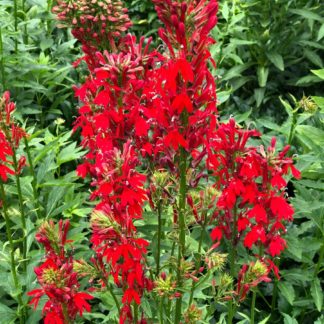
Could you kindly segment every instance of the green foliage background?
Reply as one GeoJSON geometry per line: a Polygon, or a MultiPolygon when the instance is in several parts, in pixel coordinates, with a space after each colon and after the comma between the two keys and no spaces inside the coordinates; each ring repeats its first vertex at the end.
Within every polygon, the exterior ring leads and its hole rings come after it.
{"type": "MultiPolygon", "coordinates": [[[[302,171],[303,179],[299,181],[290,181],[287,193],[296,211],[295,220],[287,232],[288,248],[279,261],[282,277],[279,283],[258,287],[257,318],[261,323],[324,323],[323,296],[322,286],[324,281],[324,96],[324,70],[323,66],[324,48],[324,7],[321,0],[221,0],[220,5],[219,22],[212,35],[217,41],[210,52],[218,67],[212,72],[217,79],[219,108],[222,120],[228,119],[231,114],[244,126],[256,127],[264,132],[263,143],[268,144],[273,135],[277,137],[281,147],[286,143],[292,144],[291,153],[295,155],[297,166],[302,171]]],[[[17,106],[16,116],[32,136],[28,138],[37,179],[36,189],[41,201],[40,219],[33,206],[32,177],[26,169],[21,183],[25,194],[25,210],[29,211],[28,232],[29,264],[27,277],[21,277],[22,289],[29,290],[35,286],[32,268],[39,262],[41,255],[39,248],[33,239],[37,226],[42,219],[68,217],[75,226],[72,235],[77,247],[76,254],[81,256],[90,252],[81,243],[88,244],[86,236],[88,230],[86,221],[92,205],[87,202],[87,188],[80,183],[74,172],[77,160],[84,154],[77,147],[77,135],[71,138],[70,130],[76,114],[76,103],[71,86],[83,79],[82,70],[75,71],[70,65],[81,55],[79,46],[67,30],[58,29],[51,11],[53,3],[49,0],[0,0],[0,92],[9,89],[17,106]]],[[[8,277],[10,269],[3,219],[0,223],[0,317],[3,323],[15,323],[15,311],[11,309],[11,297],[18,295],[8,277]]],[[[133,31],[138,35],[155,36],[159,25],[152,3],[148,0],[135,0],[126,2],[134,22],[133,31]]],[[[5,189],[11,204],[11,219],[18,232],[19,227],[17,191],[12,183],[8,183],[5,189]]],[[[110,314],[101,314],[100,310],[111,306],[111,300],[103,300],[96,312],[87,318],[92,322],[109,323],[110,314]]],[[[249,323],[249,298],[241,309],[239,323],[249,323]]],[[[221,309],[216,309],[213,323],[225,323],[221,309]]],[[[29,310],[29,323],[36,323],[42,314],[29,310]]],[[[17,248],[17,260],[21,257],[17,248]]],[[[158,44],[159,38],[153,41],[158,44]]]]}

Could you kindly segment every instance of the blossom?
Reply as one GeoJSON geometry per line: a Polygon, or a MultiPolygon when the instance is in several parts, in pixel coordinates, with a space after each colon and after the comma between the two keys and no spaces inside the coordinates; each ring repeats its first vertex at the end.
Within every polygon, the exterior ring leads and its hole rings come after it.
{"type": "Polygon", "coordinates": [[[93,299],[93,296],[80,291],[80,284],[78,280],[78,275],[73,268],[73,261],[72,257],[68,256],[65,250],[65,245],[70,242],[67,238],[67,233],[69,226],[69,222],[59,221],[58,233],[52,221],[50,222],[45,222],[36,236],[36,240],[45,246],[46,253],[45,260],[40,266],[33,268],[41,287],[28,292],[28,296],[32,296],[30,304],[34,305],[34,310],[38,306],[40,299],[45,295],[48,299],[43,307],[44,323],[65,323],[68,321],[74,321],[78,312],[81,317],[84,311],[90,312],[91,308],[87,301],[93,299]]]}

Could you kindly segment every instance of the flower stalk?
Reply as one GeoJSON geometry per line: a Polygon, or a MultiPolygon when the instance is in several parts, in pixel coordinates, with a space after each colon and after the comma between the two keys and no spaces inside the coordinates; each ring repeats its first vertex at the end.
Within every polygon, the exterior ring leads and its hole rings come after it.
{"type": "MultiPolygon", "coordinates": [[[[7,204],[6,199],[4,187],[4,186],[1,180],[0,183],[0,187],[1,197],[3,212],[4,220],[5,218],[6,228],[7,238],[9,242],[10,252],[10,259],[11,273],[14,284],[16,290],[19,291],[20,289],[21,284],[20,284],[16,269],[17,267],[15,260],[15,250],[13,241],[9,215],[8,214],[7,204]]],[[[24,323],[24,316],[23,314],[24,310],[24,306],[21,293],[20,291],[17,295],[18,309],[18,315],[19,321],[20,323],[24,323]]]]}

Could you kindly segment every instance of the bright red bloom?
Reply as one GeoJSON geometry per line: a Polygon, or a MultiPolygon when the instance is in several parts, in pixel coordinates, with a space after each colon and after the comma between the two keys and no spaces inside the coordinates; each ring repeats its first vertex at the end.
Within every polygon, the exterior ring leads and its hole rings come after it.
{"type": "Polygon", "coordinates": [[[66,243],[71,242],[67,240],[67,233],[69,226],[69,222],[60,221],[58,228],[58,233],[52,221],[48,223],[45,222],[36,236],[36,239],[45,246],[46,252],[46,259],[42,264],[34,269],[36,275],[41,288],[30,291],[28,295],[33,297],[29,304],[34,304],[34,309],[37,308],[40,298],[47,296],[48,300],[43,307],[44,323],[60,323],[64,324],[68,321],[74,321],[78,312],[82,316],[84,310],[89,312],[91,308],[87,301],[93,299],[91,295],[79,291],[80,285],[78,281],[78,275],[73,269],[73,261],[72,257],[68,257],[65,250],[66,243]]]}

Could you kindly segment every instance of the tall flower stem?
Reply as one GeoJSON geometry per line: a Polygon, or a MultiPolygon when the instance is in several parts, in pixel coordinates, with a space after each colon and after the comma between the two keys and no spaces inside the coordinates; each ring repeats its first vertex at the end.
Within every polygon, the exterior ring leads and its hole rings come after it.
{"type": "Polygon", "coordinates": [[[34,201],[35,210],[36,210],[37,219],[41,219],[41,206],[38,195],[37,186],[37,180],[34,167],[29,145],[28,140],[25,136],[24,138],[24,140],[25,148],[27,153],[27,157],[30,171],[31,174],[33,179],[31,184],[32,184],[33,195],[34,201]]]}
{"type": "Polygon", "coordinates": [[[298,107],[297,109],[293,111],[291,125],[288,138],[288,145],[291,145],[294,135],[295,127],[296,129],[297,119],[297,115],[298,107]]]}
{"type": "MultiPolygon", "coordinates": [[[[236,254],[236,250],[235,246],[236,246],[237,226],[237,208],[235,205],[233,212],[232,234],[232,236],[230,250],[230,274],[234,279],[235,275],[235,270],[236,254]]],[[[228,324],[232,324],[236,309],[236,306],[232,299],[228,302],[228,317],[227,322],[228,324]]]]}
{"type": "Polygon", "coordinates": [[[18,0],[14,0],[14,22],[15,38],[15,54],[19,53],[18,52],[18,0]]]}
{"type": "Polygon", "coordinates": [[[316,265],[314,273],[315,278],[318,274],[319,273],[323,258],[324,258],[324,243],[323,243],[320,250],[319,258],[316,265]]]}
{"type": "Polygon", "coordinates": [[[134,302],[134,324],[138,324],[138,306],[136,302],[134,302]]]}
{"type": "MultiPolygon", "coordinates": [[[[177,274],[177,284],[178,288],[182,288],[182,284],[181,261],[185,254],[185,222],[186,200],[186,195],[187,189],[186,180],[187,158],[187,154],[184,148],[181,147],[180,152],[180,161],[179,165],[180,171],[179,209],[179,216],[178,220],[179,232],[179,246],[178,251],[177,274]]],[[[175,317],[175,324],[180,323],[181,318],[182,300],[182,296],[178,297],[176,302],[175,317]]]]}
{"type": "Polygon", "coordinates": [[[21,221],[23,233],[23,268],[24,272],[26,272],[27,266],[26,257],[27,259],[27,244],[26,221],[23,203],[23,197],[22,193],[18,167],[18,164],[16,152],[16,151],[13,144],[12,146],[13,152],[13,167],[14,165],[16,183],[18,196],[21,221]]]}
{"type": "Polygon", "coordinates": [[[105,277],[106,276],[102,276],[102,280],[103,280],[107,288],[107,289],[113,298],[114,301],[118,311],[118,314],[120,314],[120,304],[114,292],[113,291],[113,287],[112,289],[111,285],[105,277]]]}
{"type": "Polygon", "coordinates": [[[164,298],[162,297],[160,298],[159,311],[159,323],[162,324],[164,323],[163,318],[163,306],[164,298]]]}
{"type": "Polygon", "coordinates": [[[157,245],[157,252],[156,271],[156,276],[158,276],[160,271],[160,261],[161,245],[162,227],[162,207],[161,200],[158,204],[157,208],[158,216],[158,222],[157,245]]]}
{"type": "Polygon", "coordinates": [[[0,57],[1,55],[0,64],[1,81],[4,91],[6,88],[6,81],[5,77],[4,60],[3,46],[2,35],[2,31],[0,26],[0,57]]]}
{"type": "MultiPolygon", "coordinates": [[[[208,217],[205,217],[205,220],[201,227],[201,232],[199,241],[198,250],[197,252],[198,256],[196,267],[197,271],[198,270],[200,265],[201,259],[201,254],[202,244],[205,232],[206,222],[206,218],[208,217]]],[[[196,286],[196,282],[194,280],[192,284],[191,291],[189,301],[189,307],[191,306],[193,299],[194,291],[196,286]]]]}
{"type": "MultiPolygon", "coordinates": [[[[272,295],[271,308],[271,313],[273,317],[275,314],[276,306],[277,302],[278,286],[278,279],[275,277],[274,279],[272,295]]],[[[278,268],[279,262],[279,260],[275,260],[275,264],[278,268]]]]}
{"type": "Polygon", "coordinates": [[[251,307],[251,314],[250,323],[253,324],[255,323],[255,310],[256,296],[256,292],[257,291],[253,290],[252,300],[251,307]]]}
{"type": "MultiPolygon", "coordinates": [[[[19,280],[17,275],[15,258],[14,253],[14,246],[10,224],[10,220],[9,218],[5,194],[4,186],[2,182],[0,182],[0,188],[1,196],[3,211],[4,219],[5,217],[6,228],[7,240],[8,238],[10,249],[10,257],[11,273],[13,280],[14,285],[17,291],[19,291],[20,287],[20,285],[19,280]]],[[[23,308],[24,308],[21,293],[18,293],[17,297],[18,307],[18,311],[19,323],[24,323],[23,308]]]]}

